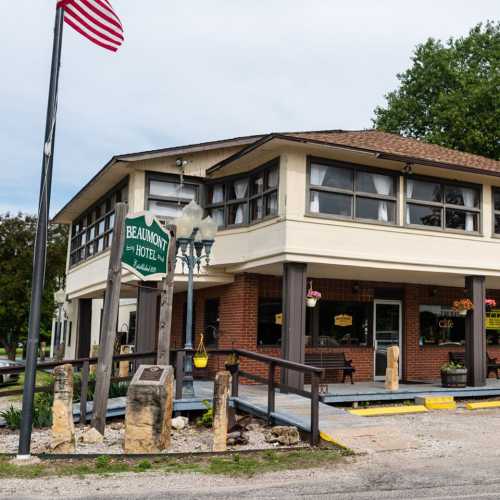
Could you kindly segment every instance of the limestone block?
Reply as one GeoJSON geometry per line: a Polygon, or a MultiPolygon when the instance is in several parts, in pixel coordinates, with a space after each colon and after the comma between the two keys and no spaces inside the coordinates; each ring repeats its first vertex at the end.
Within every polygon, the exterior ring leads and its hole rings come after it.
{"type": "Polygon", "coordinates": [[[216,375],[214,382],[213,411],[213,451],[225,451],[227,447],[228,419],[228,412],[229,394],[231,382],[231,374],[227,371],[219,371],[216,375]]]}
{"type": "Polygon", "coordinates": [[[148,365],[141,365],[134,376],[128,390],[125,423],[125,430],[124,449],[126,453],[153,453],[162,451],[170,446],[171,421],[172,417],[174,383],[173,370],[172,366],[148,365]]]}
{"type": "Polygon", "coordinates": [[[300,440],[300,435],[297,428],[294,426],[273,426],[270,431],[265,434],[265,441],[272,443],[276,442],[283,445],[288,445],[286,446],[297,444],[300,440]]]}
{"type": "Polygon", "coordinates": [[[103,443],[104,439],[103,435],[98,431],[94,428],[91,427],[88,429],[80,436],[79,441],[83,443],[88,444],[103,443]]]}
{"type": "Polygon", "coordinates": [[[172,419],[171,422],[171,427],[176,430],[180,430],[184,429],[187,425],[189,421],[187,417],[182,416],[178,416],[178,417],[172,419]]]}
{"type": "Polygon", "coordinates": [[[54,398],[52,410],[53,415],[51,448],[54,451],[62,453],[71,453],[75,451],[75,431],[73,417],[73,370],[70,364],[57,366],[54,370],[54,398]]]}
{"type": "MultiPolygon", "coordinates": [[[[129,364],[130,364],[128,360],[124,360],[119,362],[119,377],[128,377],[129,375],[129,364]]],[[[122,345],[120,348],[120,354],[128,354],[132,352],[132,346],[128,345],[122,345]]]]}
{"type": "Polygon", "coordinates": [[[399,389],[399,346],[392,346],[387,349],[387,367],[386,372],[385,385],[386,389],[391,391],[395,391],[399,389]]]}

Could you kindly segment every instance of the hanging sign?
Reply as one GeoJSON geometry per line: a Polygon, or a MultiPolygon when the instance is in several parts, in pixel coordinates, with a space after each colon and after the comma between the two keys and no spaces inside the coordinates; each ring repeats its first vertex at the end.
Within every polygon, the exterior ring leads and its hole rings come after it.
{"type": "Polygon", "coordinates": [[[500,312],[499,308],[494,310],[489,311],[491,312],[486,312],[485,327],[487,329],[500,329],[500,312]]]}
{"type": "Polygon", "coordinates": [[[122,259],[122,266],[144,281],[151,280],[159,280],[166,276],[167,270],[168,251],[170,240],[170,235],[168,231],[164,229],[158,219],[151,212],[139,212],[128,215],[125,220],[125,238],[122,259]]]}
{"type": "Polygon", "coordinates": [[[275,315],[275,324],[278,325],[282,325],[283,323],[283,314],[281,313],[279,313],[275,315]]]}
{"type": "Polygon", "coordinates": [[[341,314],[334,317],[334,325],[337,326],[343,327],[352,326],[353,320],[352,316],[350,315],[345,314],[341,314]]]}

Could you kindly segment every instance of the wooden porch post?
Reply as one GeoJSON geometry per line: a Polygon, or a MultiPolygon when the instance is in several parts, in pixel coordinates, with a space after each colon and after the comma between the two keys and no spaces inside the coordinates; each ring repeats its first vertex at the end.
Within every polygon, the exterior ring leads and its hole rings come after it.
{"type": "Polygon", "coordinates": [[[485,276],[467,276],[465,279],[465,284],[468,294],[474,305],[474,309],[468,313],[465,324],[465,362],[468,370],[467,377],[467,385],[475,387],[486,386],[486,346],[485,323],[485,276]]]}
{"type": "MultiPolygon", "coordinates": [[[[306,284],[306,276],[307,264],[303,263],[294,263],[292,262],[283,264],[283,281],[282,300],[283,314],[282,337],[282,357],[287,360],[303,363],[305,355],[305,321],[306,315],[305,306],[306,284]]],[[[282,369],[281,374],[282,383],[291,387],[298,389],[303,389],[304,382],[304,378],[303,374],[296,371],[282,369]]]]}

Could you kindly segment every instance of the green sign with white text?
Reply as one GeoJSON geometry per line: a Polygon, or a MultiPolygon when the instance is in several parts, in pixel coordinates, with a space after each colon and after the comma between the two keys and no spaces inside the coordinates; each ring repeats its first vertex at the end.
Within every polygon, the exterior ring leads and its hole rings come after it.
{"type": "Polygon", "coordinates": [[[144,281],[162,279],[167,274],[168,255],[170,236],[168,231],[163,228],[157,218],[149,212],[138,212],[140,213],[130,214],[126,217],[125,224],[125,238],[122,259],[122,266],[127,269],[144,281]]]}

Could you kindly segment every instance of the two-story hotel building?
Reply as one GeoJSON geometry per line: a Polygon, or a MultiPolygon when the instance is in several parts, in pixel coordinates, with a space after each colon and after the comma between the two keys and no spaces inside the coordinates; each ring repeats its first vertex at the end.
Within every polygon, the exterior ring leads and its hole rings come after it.
{"type": "MultiPolygon", "coordinates": [[[[396,344],[401,348],[401,379],[406,380],[436,379],[450,351],[466,351],[472,386],[484,384],[486,355],[500,358],[500,330],[485,328],[484,298],[500,299],[500,163],[496,161],[376,130],[281,133],[245,137],[115,156],[55,215],[54,222],[71,225],[67,267],[67,295],[71,303],[71,332],[66,338],[68,357],[87,357],[93,344],[99,344],[100,321],[116,201],[127,201],[130,212],[150,210],[162,219],[175,221],[183,206],[195,198],[219,225],[210,265],[203,268],[195,280],[195,336],[203,332],[208,345],[223,347],[237,346],[302,362],[306,352],[343,351],[356,369],[355,380],[373,380],[384,376],[386,346],[396,344]],[[471,296],[476,307],[465,318],[452,310],[452,301],[471,296]],[[310,285],[323,295],[315,308],[306,308],[304,298],[310,285]]],[[[130,286],[139,284],[130,273],[122,271],[122,300],[118,328],[123,342],[134,343],[138,352],[155,348],[158,317],[158,295],[153,288],[130,286]]],[[[175,278],[172,337],[173,347],[183,347],[187,279],[178,265],[175,278]]]]}

